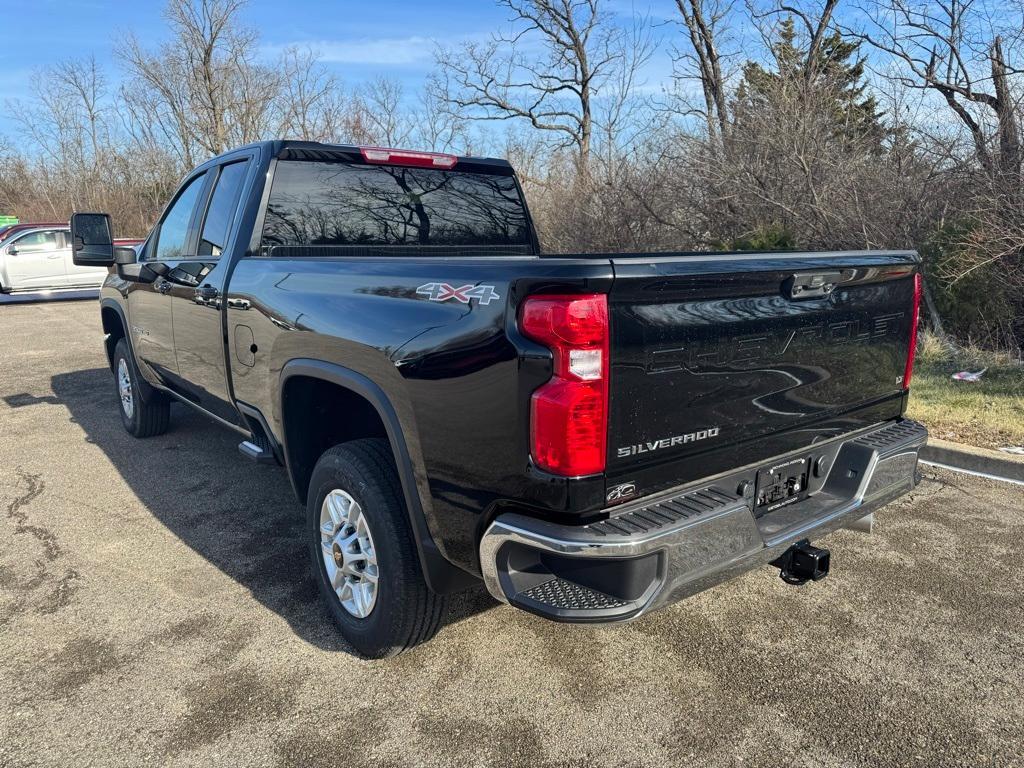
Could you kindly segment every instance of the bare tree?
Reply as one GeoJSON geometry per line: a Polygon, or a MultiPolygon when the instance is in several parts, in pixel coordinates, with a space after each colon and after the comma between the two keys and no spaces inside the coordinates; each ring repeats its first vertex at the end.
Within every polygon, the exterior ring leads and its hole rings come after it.
{"type": "Polygon", "coordinates": [[[399,147],[407,145],[410,141],[413,130],[412,120],[404,107],[403,88],[397,81],[382,77],[378,77],[363,86],[358,92],[356,109],[362,112],[362,128],[373,143],[384,146],[399,147]]]}
{"type": "Polygon", "coordinates": [[[319,61],[315,52],[311,50],[292,47],[285,50],[281,59],[282,88],[277,109],[280,116],[277,135],[282,138],[292,137],[313,141],[338,141],[343,137],[350,107],[341,84],[319,61]]]}
{"type": "MultiPolygon", "coordinates": [[[[696,77],[700,84],[704,104],[702,109],[685,111],[697,111],[704,118],[708,137],[712,144],[718,144],[728,132],[728,95],[723,53],[720,48],[722,27],[732,13],[734,4],[731,0],[675,0],[688,38],[689,47],[673,47],[673,75],[676,83],[696,77]]],[[[683,90],[677,88],[677,101],[688,102],[683,90]]]]}
{"type": "Polygon", "coordinates": [[[593,143],[598,96],[625,67],[638,67],[637,58],[626,56],[630,40],[605,11],[602,0],[499,0],[511,13],[512,35],[495,35],[487,44],[468,43],[457,50],[438,50],[439,73],[437,96],[459,115],[469,119],[498,121],[519,120],[554,137],[557,148],[572,147],[581,168],[588,164],[593,143]]]}
{"type": "Polygon", "coordinates": [[[862,29],[846,29],[847,34],[863,40],[892,57],[899,67],[892,75],[905,86],[938,94],[969,133],[978,162],[989,174],[1004,174],[1019,180],[1022,161],[1020,131],[1019,95],[1014,93],[1008,78],[1021,71],[1015,62],[1020,58],[1023,15],[1019,4],[981,0],[954,0],[936,5],[925,5],[906,0],[877,0],[864,9],[867,20],[862,29]]]}
{"type": "Polygon", "coordinates": [[[170,0],[164,13],[173,38],[155,51],[146,50],[135,36],[129,36],[120,55],[129,73],[122,94],[130,115],[133,130],[145,144],[157,139],[172,145],[186,168],[195,164],[198,159],[265,136],[277,123],[273,108],[282,90],[281,70],[261,65],[256,58],[256,33],[241,26],[238,17],[244,0],[170,0]]]}
{"type": "Polygon", "coordinates": [[[109,145],[114,114],[107,101],[107,81],[93,57],[81,60],[65,60],[47,69],[35,73],[31,78],[32,103],[12,102],[9,109],[30,141],[51,161],[63,164],[74,164],[78,170],[89,168],[102,159],[105,148],[109,145]]]}
{"type": "Polygon", "coordinates": [[[469,154],[472,150],[472,141],[465,121],[447,109],[445,104],[439,100],[433,77],[421,93],[416,114],[416,135],[424,148],[442,152],[456,151],[462,154],[469,154]]]}

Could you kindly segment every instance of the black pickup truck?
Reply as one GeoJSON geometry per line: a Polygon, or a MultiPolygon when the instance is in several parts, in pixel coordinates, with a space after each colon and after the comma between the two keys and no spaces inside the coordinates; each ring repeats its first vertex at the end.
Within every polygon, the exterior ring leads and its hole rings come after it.
{"type": "Polygon", "coordinates": [[[198,409],[241,434],[240,451],[254,461],[282,463],[305,510],[312,572],[345,638],[366,657],[388,656],[431,638],[441,622],[447,596],[481,578],[494,598],[550,619],[577,623],[630,620],[761,564],[772,563],[786,580],[800,584],[827,574],[830,554],[809,541],[840,527],[868,526],[873,510],[914,488],[925,428],[904,418],[912,367],[921,287],[918,257],[910,252],[542,254],[513,168],[506,161],[386,149],[275,140],[243,147],[203,163],[186,178],[139,250],[114,248],[107,214],[76,213],[71,221],[76,264],[111,266],[99,302],[124,425],[137,438],[165,431],[172,399],[198,409]]]}

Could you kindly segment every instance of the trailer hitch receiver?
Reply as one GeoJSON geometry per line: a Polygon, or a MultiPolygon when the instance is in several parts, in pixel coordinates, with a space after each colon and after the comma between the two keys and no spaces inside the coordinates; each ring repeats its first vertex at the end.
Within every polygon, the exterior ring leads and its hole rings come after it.
{"type": "Polygon", "coordinates": [[[818,581],[828,576],[830,564],[830,553],[828,549],[814,547],[805,539],[792,545],[780,556],[769,564],[780,569],[780,576],[787,584],[800,585],[810,580],[818,581]]]}

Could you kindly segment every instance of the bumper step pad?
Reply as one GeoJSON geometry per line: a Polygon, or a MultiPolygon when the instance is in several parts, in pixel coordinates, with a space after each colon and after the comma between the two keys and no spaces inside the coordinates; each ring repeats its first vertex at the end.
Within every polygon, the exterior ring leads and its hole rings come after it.
{"type": "Polygon", "coordinates": [[[928,435],[927,430],[923,425],[915,421],[909,419],[891,424],[883,428],[862,436],[854,440],[857,444],[877,451],[883,454],[892,449],[905,444],[926,440],[928,435]]]}
{"type": "Polygon", "coordinates": [[[737,503],[738,499],[737,495],[730,495],[720,488],[712,486],[704,489],[693,490],[668,498],[664,498],[640,508],[628,510],[604,520],[586,525],[586,529],[602,535],[624,535],[628,536],[643,533],[673,525],[683,520],[719,512],[737,503]]]}
{"type": "Polygon", "coordinates": [[[547,607],[559,610],[592,610],[620,608],[627,606],[627,602],[582,585],[557,577],[517,594],[519,598],[525,598],[547,607]]]}

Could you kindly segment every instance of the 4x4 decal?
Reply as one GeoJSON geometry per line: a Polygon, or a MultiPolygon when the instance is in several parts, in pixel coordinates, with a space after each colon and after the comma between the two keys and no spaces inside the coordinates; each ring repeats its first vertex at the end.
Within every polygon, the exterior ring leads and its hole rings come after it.
{"type": "Polygon", "coordinates": [[[500,298],[493,285],[464,285],[456,287],[446,283],[432,282],[419,286],[416,290],[416,294],[426,296],[432,301],[445,302],[453,299],[467,305],[474,297],[482,305],[486,305],[492,301],[500,298]]]}

